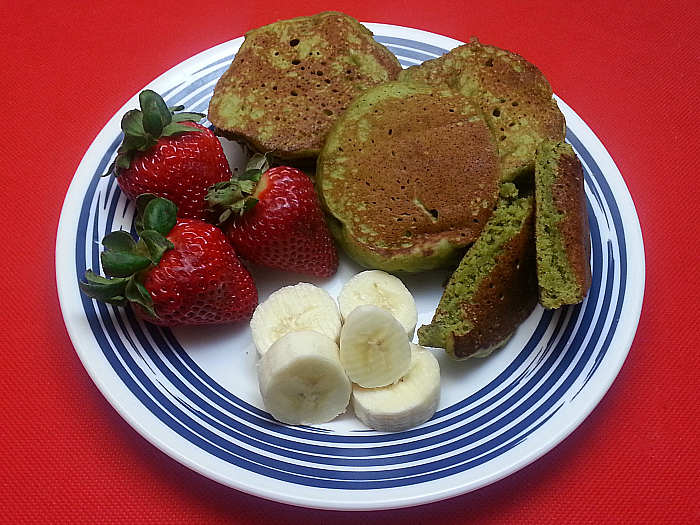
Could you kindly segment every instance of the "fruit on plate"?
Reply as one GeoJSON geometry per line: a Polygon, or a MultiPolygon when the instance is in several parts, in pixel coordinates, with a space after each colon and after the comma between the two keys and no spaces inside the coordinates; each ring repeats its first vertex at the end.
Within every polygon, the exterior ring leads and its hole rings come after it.
{"type": "Polygon", "coordinates": [[[319,277],[329,277],[338,270],[338,253],[326,222],[312,181],[308,175],[295,168],[285,166],[269,167],[266,157],[256,154],[251,160],[248,167],[240,177],[214,185],[207,198],[214,209],[224,209],[220,216],[223,228],[237,252],[244,259],[261,266],[319,277]]]}
{"type": "Polygon", "coordinates": [[[337,344],[340,335],[341,327],[341,319],[335,299],[325,290],[310,283],[300,282],[300,283],[283,287],[275,291],[257,307],[251,318],[250,325],[253,341],[260,355],[264,355],[275,341],[290,332],[313,330],[323,334],[337,344]]]}
{"type": "Polygon", "coordinates": [[[346,318],[340,333],[340,358],[344,368],[351,381],[367,388],[382,387],[396,382],[408,371],[411,359],[410,343],[403,325],[386,309],[372,305],[362,305],[355,308],[346,318]]]}
{"type": "Polygon", "coordinates": [[[345,319],[355,307],[365,304],[381,307],[391,312],[394,316],[404,327],[409,338],[412,339],[418,321],[417,306],[411,293],[399,278],[381,270],[366,270],[357,274],[344,284],[338,296],[338,305],[343,319],[345,319]]]}
{"type": "Polygon", "coordinates": [[[339,359],[337,344],[327,336],[315,331],[300,331],[287,334],[277,340],[261,358],[258,367],[259,386],[265,408],[276,420],[293,425],[326,423],[346,410],[351,396],[352,386],[339,359]]]}
{"type": "Polygon", "coordinates": [[[412,296],[384,272],[367,271],[363,278],[349,281],[349,301],[358,303],[346,317],[342,327],[340,313],[332,296],[322,288],[306,283],[283,287],[272,294],[258,306],[251,320],[251,330],[254,342],[261,356],[259,363],[259,385],[265,407],[276,420],[291,424],[309,424],[329,421],[344,411],[349,399],[346,395],[348,384],[356,394],[355,412],[364,423],[379,431],[399,431],[421,424],[435,414],[440,392],[440,371],[435,357],[428,351],[410,342],[405,328],[387,308],[371,304],[360,304],[362,297],[381,302],[383,285],[388,288],[387,296],[395,303],[394,295],[401,297],[400,305],[412,301],[412,296]],[[354,294],[353,289],[371,288],[371,292],[354,294]]]}
{"type": "Polygon", "coordinates": [[[135,224],[140,239],[136,242],[130,234],[122,229],[105,235],[102,243],[106,248],[100,255],[105,278],[88,269],[85,282],[80,283],[81,290],[92,298],[120,306],[131,303],[138,316],[154,324],[167,326],[235,322],[250,318],[258,302],[257,288],[250,273],[241,262],[225,236],[217,227],[200,220],[177,217],[177,208],[171,201],[151,195],[142,195],[135,201],[140,215],[135,224]]]}
{"type": "Polygon", "coordinates": [[[390,432],[406,430],[424,423],[435,414],[439,402],[441,385],[439,363],[430,351],[411,342],[411,363],[408,372],[395,383],[381,388],[365,388],[353,384],[352,403],[356,416],[366,425],[376,430],[390,432]]]}
{"type": "Polygon", "coordinates": [[[124,139],[108,172],[116,175],[119,188],[131,199],[136,199],[139,195],[147,193],[172,200],[178,208],[179,216],[198,219],[208,218],[209,212],[205,198],[208,188],[216,183],[230,179],[232,174],[221,144],[217,137],[207,128],[198,123],[205,115],[198,113],[180,112],[184,106],[168,107],[160,95],[151,90],[144,90],[139,95],[140,109],[134,109],[126,112],[121,123],[124,139]]]}

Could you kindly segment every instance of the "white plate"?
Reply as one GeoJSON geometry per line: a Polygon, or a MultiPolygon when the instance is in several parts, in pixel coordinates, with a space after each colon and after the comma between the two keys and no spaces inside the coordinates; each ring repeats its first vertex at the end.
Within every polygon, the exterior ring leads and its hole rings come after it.
{"type": "MultiPolygon", "coordinates": [[[[536,460],[571,433],[595,407],[620,370],[635,334],[642,304],[645,270],[641,232],[634,205],[618,169],[596,136],[565,103],[558,101],[568,123],[568,138],[583,162],[591,225],[593,286],[583,304],[549,313],[538,307],[504,348],[485,359],[454,363],[438,352],[443,376],[442,401],[434,418],[416,429],[389,435],[365,429],[350,413],[317,428],[279,425],[264,412],[256,382],[256,355],[246,323],[212,328],[162,329],[137,321],[131,311],[96,303],[80,293],[78,283],[88,268],[99,268],[100,239],[110,230],[131,227],[135,208],[119,191],[113,177],[102,178],[120,143],[120,119],[125,110],[139,106],[136,94],[105,126],[87,152],[74,177],[65,200],[58,231],[56,257],[58,290],[65,322],[74,345],[90,376],[117,411],[147,439],[167,454],[205,476],[245,492],[294,505],[334,509],[378,509],[416,505],[455,496],[490,484],[536,460]]],[[[190,58],[147,86],[162,94],[170,105],[184,104],[188,110],[205,112],[215,84],[244,40],[240,37],[190,58]]],[[[440,55],[462,42],[418,30],[382,24],[367,24],[377,39],[391,49],[405,67],[440,55]]],[[[440,295],[444,274],[437,272],[405,280],[419,303],[419,325],[429,322],[440,295]]],[[[262,300],[281,285],[296,283],[299,277],[254,269],[262,300]]],[[[359,269],[344,259],[335,278],[317,282],[336,296],[344,282],[359,269]]]]}

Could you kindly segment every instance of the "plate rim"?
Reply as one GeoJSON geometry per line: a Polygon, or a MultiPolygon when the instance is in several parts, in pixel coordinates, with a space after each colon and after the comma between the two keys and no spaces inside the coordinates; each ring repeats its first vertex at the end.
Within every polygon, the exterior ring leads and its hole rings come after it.
{"type": "MultiPolygon", "coordinates": [[[[103,127],[83,156],[64,199],[56,237],[56,278],[61,309],[72,344],[92,380],[111,405],[142,436],[167,455],[202,475],[243,492],[283,503],[307,507],[338,510],[371,510],[397,508],[424,504],[460,495],[500,480],[537,460],[566,438],[587,418],[607,392],[622,368],[632,344],[640,318],[645,285],[646,272],[642,234],[635,206],[623,178],[608,151],[586,123],[565,103],[557,97],[560,106],[567,115],[567,125],[570,118],[576,121],[577,132],[585,135],[585,145],[595,144],[597,154],[605,160],[607,168],[613,171],[613,180],[606,179],[612,188],[616,203],[627,212],[622,217],[626,239],[633,241],[626,243],[636,248],[636,286],[627,287],[634,300],[626,299],[623,306],[627,309],[628,328],[622,345],[626,350],[616,354],[617,360],[605,376],[604,387],[597,390],[598,395],[587,403],[585,409],[563,429],[517,463],[478,481],[459,485],[450,490],[446,489],[427,492],[421,496],[395,497],[389,501],[383,500],[368,501],[362,504],[343,504],[332,495],[323,502],[312,501],[307,497],[298,497],[248,483],[233,484],[230,478],[222,477],[218,472],[182,454],[177,446],[152,431],[148,424],[144,424],[138,407],[128,406],[132,400],[122,398],[105,384],[105,375],[117,378],[112,367],[99,367],[95,361],[84,355],[85,349],[79,344],[80,332],[87,328],[87,321],[79,318],[77,324],[66,298],[73,294],[77,279],[65,279],[65,274],[75,275],[75,253],[66,259],[64,243],[70,241],[71,232],[65,229],[71,217],[70,203],[84,194],[86,180],[78,179],[79,175],[91,178],[94,172],[87,169],[92,155],[107,148],[112,141],[111,130],[120,120],[122,113],[138,103],[138,93],[132,96],[103,127]]],[[[174,76],[187,77],[191,71],[196,70],[205,55],[230,54],[231,49],[243,41],[243,37],[238,37],[195,54],[161,74],[146,86],[157,91],[163,88],[172,89],[174,76]]],[[[362,23],[374,32],[386,36],[409,37],[422,42],[421,38],[447,43],[453,47],[463,42],[445,36],[418,29],[381,23],[362,23]]],[[[322,491],[327,494],[345,494],[344,489],[314,488],[312,492],[322,491]]],[[[184,439],[174,434],[175,441],[184,439]]],[[[617,328],[615,338],[621,333],[617,328]]],[[[433,486],[427,482],[421,486],[433,486]]],[[[297,484],[289,484],[297,490],[297,484]]]]}

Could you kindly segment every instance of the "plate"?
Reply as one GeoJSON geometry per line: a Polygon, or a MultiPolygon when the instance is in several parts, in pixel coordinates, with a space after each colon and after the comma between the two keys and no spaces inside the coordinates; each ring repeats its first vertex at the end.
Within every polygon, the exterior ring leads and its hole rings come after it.
{"type": "MultiPolygon", "coordinates": [[[[163,329],[138,321],[130,311],[95,302],[80,293],[78,283],[88,268],[99,268],[100,239],[112,229],[131,229],[135,208],[120,191],[113,177],[103,177],[121,141],[120,118],[125,111],[138,106],[137,94],[105,126],[86,153],[67,192],[57,234],[56,263],[58,291],[64,319],[73,344],[89,375],[112,405],[139,433],[167,454],[205,476],[246,493],[299,506],[330,509],[385,509],[423,504],[462,494],[495,482],[539,458],[569,435],[595,407],[616,377],[629,351],[640,315],[645,277],[644,253],[640,227],[632,200],[616,165],[592,131],[563,101],[557,99],[567,121],[567,138],[583,162],[591,228],[593,285],[582,304],[549,312],[538,307],[504,347],[485,359],[454,363],[438,351],[443,380],[441,403],[432,420],[406,432],[388,434],[366,429],[351,413],[317,427],[291,427],[276,423],[264,410],[256,382],[256,354],[247,324],[201,328],[163,329]]],[[[206,112],[213,89],[243,41],[241,37],[196,55],[161,75],[148,86],[163,95],[169,105],[184,104],[188,110],[206,112]]],[[[394,52],[404,67],[442,55],[462,42],[419,30],[383,24],[366,24],[378,40],[394,52]]],[[[429,323],[440,296],[444,275],[437,271],[405,279],[419,306],[419,325],[429,323]]],[[[252,268],[262,301],[278,287],[300,281],[298,276],[252,268]]],[[[336,277],[315,282],[336,297],[343,283],[360,269],[344,258],[336,277]]]]}

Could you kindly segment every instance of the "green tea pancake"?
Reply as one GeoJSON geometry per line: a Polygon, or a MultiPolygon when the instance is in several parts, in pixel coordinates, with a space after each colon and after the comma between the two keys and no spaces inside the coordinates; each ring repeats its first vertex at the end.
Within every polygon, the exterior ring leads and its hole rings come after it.
{"type": "Polygon", "coordinates": [[[367,88],[396,78],[401,69],[398,60],[387,48],[375,41],[371,32],[352,17],[336,12],[325,12],[314,15],[279,21],[246,33],[244,41],[230,66],[217,83],[209,107],[208,118],[225,137],[247,143],[258,152],[272,152],[282,159],[313,158],[317,155],[328,130],[359,92],[367,88]]]}
{"type": "Polygon", "coordinates": [[[571,145],[562,141],[545,141],[538,147],[535,177],[537,267],[541,305],[550,309],[581,302],[589,290],[591,283],[590,252],[590,234],[582,166],[571,145]]]}
{"type": "Polygon", "coordinates": [[[364,266],[392,272],[415,272],[451,264],[456,266],[466,247],[475,241],[493,211],[498,198],[498,182],[501,176],[495,140],[480,111],[467,97],[453,90],[441,90],[429,86],[395,81],[366,90],[352,104],[331,130],[317,163],[316,186],[326,211],[330,216],[331,231],[349,256],[364,266]]]}
{"type": "Polygon", "coordinates": [[[565,120],[554,99],[549,82],[539,69],[519,55],[491,45],[482,45],[475,37],[469,43],[458,47],[440,57],[409,68],[401,73],[400,78],[424,82],[431,85],[451,87],[476,100],[493,130],[499,146],[499,153],[502,160],[504,180],[511,181],[526,173],[531,174],[534,168],[535,149],[542,140],[549,138],[563,140],[565,136],[565,120]]]}
{"type": "Polygon", "coordinates": [[[538,298],[535,263],[534,230],[534,199],[532,195],[518,198],[518,192],[512,184],[505,183],[499,204],[479,238],[467,252],[449,280],[430,324],[421,326],[418,331],[420,345],[443,348],[454,358],[459,360],[471,357],[483,357],[505,344],[515,330],[530,314],[537,304],[538,298]]]}

